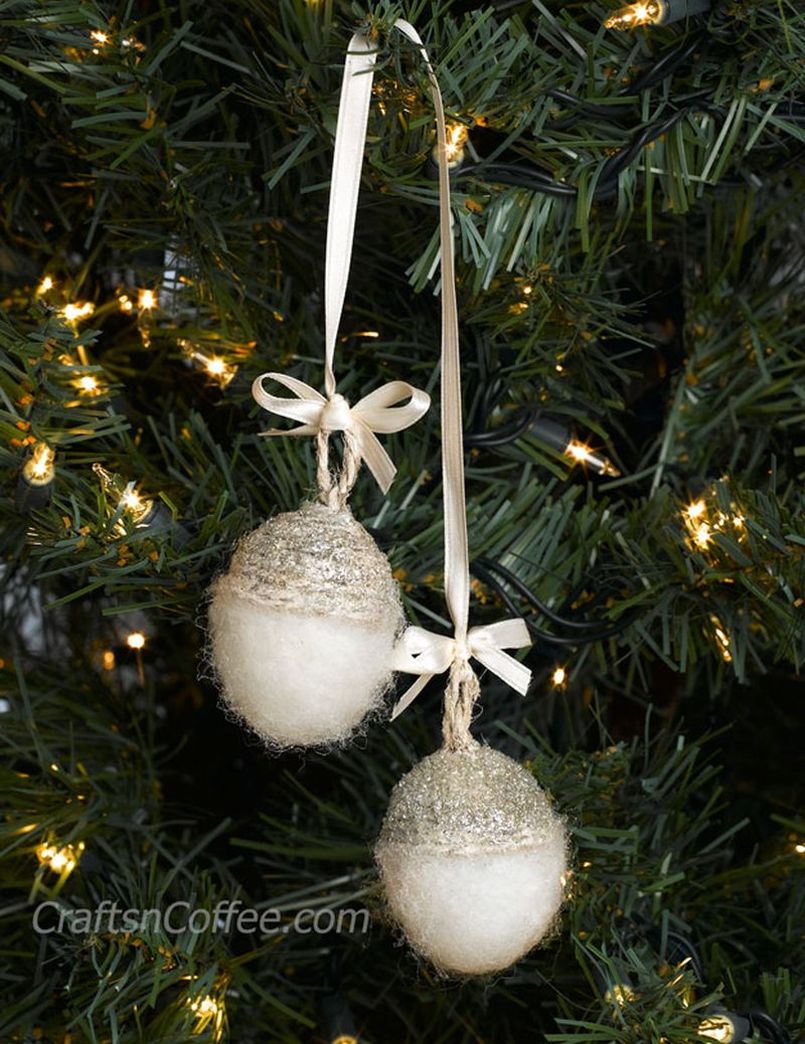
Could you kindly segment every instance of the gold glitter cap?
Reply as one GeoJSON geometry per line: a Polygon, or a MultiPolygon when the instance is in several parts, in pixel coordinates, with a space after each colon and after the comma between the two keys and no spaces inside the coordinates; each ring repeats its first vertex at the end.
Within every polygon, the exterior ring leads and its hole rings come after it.
{"type": "Polygon", "coordinates": [[[563,822],[534,778],[522,765],[495,749],[476,744],[466,749],[454,750],[442,749],[420,761],[394,788],[377,845],[377,856],[382,859],[383,850],[389,846],[420,846],[444,852],[463,853],[492,849],[509,850],[554,842],[565,834],[563,822]]]}
{"type": "Polygon", "coordinates": [[[367,623],[387,621],[390,615],[398,621],[398,631],[404,620],[398,589],[387,558],[361,524],[355,520],[348,508],[334,509],[319,503],[306,503],[297,511],[277,515],[241,539],[233,555],[228,572],[214,582],[214,596],[232,596],[248,600],[262,608],[316,616],[339,616],[367,623]]]}

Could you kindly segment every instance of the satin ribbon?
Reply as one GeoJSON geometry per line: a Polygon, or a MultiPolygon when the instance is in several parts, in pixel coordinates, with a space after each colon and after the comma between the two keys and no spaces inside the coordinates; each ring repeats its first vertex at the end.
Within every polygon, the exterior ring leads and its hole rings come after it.
{"type": "Polygon", "coordinates": [[[395,647],[393,669],[404,672],[421,674],[419,678],[396,704],[391,717],[392,721],[407,708],[419,694],[431,678],[448,670],[456,659],[475,659],[522,695],[526,694],[530,683],[531,671],[503,649],[518,648],[532,644],[524,619],[514,618],[470,628],[463,643],[454,637],[436,634],[416,626],[408,627],[395,647]]]}
{"type": "Polygon", "coordinates": [[[531,645],[530,637],[524,619],[515,618],[468,630],[470,582],[466,511],[459,336],[445,115],[439,85],[421,38],[411,24],[401,19],[394,25],[419,48],[428,76],[436,115],[440,218],[442,339],[441,346],[441,424],[445,549],[445,595],[454,630],[452,638],[414,627],[404,632],[395,649],[396,669],[421,675],[395,705],[392,719],[407,708],[434,675],[448,670],[458,661],[473,657],[522,695],[526,693],[532,676],[529,669],[503,650],[531,645]]]}
{"type": "Polygon", "coordinates": [[[277,373],[266,373],[257,378],[252,385],[252,396],[265,409],[280,416],[300,422],[300,426],[289,430],[274,428],[259,434],[263,436],[298,436],[315,435],[319,432],[343,431],[352,433],[357,450],[384,494],[388,492],[396,472],[393,462],[375,434],[401,431],[416,422],[429,409],[430,399],[426,393],[402,381],[391,382],[372,392],[351,406],[343,396],[336,392],[328,399],[303,381],[277,373]],[[289,389],[297,396],[297,400],[271,395],[263,387],[264,379],[271,379],[289,389]],[[406,405],[397,405],[407,399],[406,405]]]}
{"type": "Polygon", "coordinates": [[[290,430],[275,429],[262,433],[268,436],[290,436],[315,435],[319,432],[348,431],[355,437],[355,447],[385,495],[393,480],[397,469],[375,435],[404,430],[421,418],[430,406],[430,398],[427,393],[401,381],[392,382],[367,395],[352,407],[336,390],[333,362],[350,269],[362,165],[377,52],[368,36],[360,31],[351,37],[345,62],[338,111],[330,192],[326,243],[324,300],[325,326],[324,396],[300,380],[275,373],[264,373],[252,383],[252,396],[263,408],[282,417],[300,421],[301,426],[290,430]],[[300,401],[267,394],[263,388],[263,379],[273,379],[293,392],[300,401]],[[411,400],[404,406],[396,405],[407,398],[411,400]]]}

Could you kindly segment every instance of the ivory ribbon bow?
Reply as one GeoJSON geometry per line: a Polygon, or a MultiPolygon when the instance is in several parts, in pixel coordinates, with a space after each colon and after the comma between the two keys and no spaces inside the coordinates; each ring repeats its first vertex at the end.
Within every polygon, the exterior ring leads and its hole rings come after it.
{"type": "Polygon", "coordinates": [[[456,659],[475,659],[522,695],[526,695],[532,674],[528,668],[503,650],[509,648],[520,648],[532,644],[524,619],[513,618],[486,625],[470,628],[464,641],[448,636],[435,634],[417,626],[408,627],[395,647],[393,670],[421,674],[395,705],[391,718],[392,721],[411,704],[432,677],[448,670],[456,659]]]}
{"type": "Polygon", "coordinates": [[[427,393],[401,381],[394,381],[369,394],[351,407],[343,396],[337,393],[333,366],[336,342],[344,303],[351,261],[361,173],[377,50],[368,34],[360,32],[352,36],[345,61],[335,136],[326,239],[324,301],[325,323],[324,396],[301,380],[275,373],[264,374],[253,381],[252,396],[264,408],[280,416],[299,421],[302,426],[288,430],[273,429],[262,434],[270,436],[301,436],[336,431],[350,432],[354,439],[354,446],[385,494],[394,479],[396,468],[374,433],[395,433],[415,423],[429,409],[430,399],[427,393]],[[267,394],[262,387],[264,378],[271,378],[293,392],[300,401],[267,394]],[[396,406],[406,398],[411,400],[403,406],[396,406]]]}
{"type": "Polygon", "coordinates": [[[530,669],[502,650],[530,645],[530,636],[524,619],[516,618],[468,629],[470,587],[469,558],[465,496],[459,337],[445,114],[439,85],[423,43],[413,26],[400,18],[394,25],[419,48],[428,76],[436,115],[439,180],[442,339],[441,344],[441,430],[444,498],[445,564],[445,595],[454,630],[454,637],[440,636],[417,627],[411,627],[402,635],[395,649],[397,670],[421,675],[395,705],[392,717],[398,716],[418,695],[431,677],[473,657],[521,694],[526,694],[531,676],[530,669]]]}
{"type": "Polygon", "coordinates": [[[302,380],[274,372],[260,375],[252,384],[252,397],[265,409],[277,415],[300,422],[298,427],[289,430],[271,429],[260,434],[264,436],[298,436],[315,435],[319,432],[346,431],[353,435],[356,448],[384,494],[388,492],[396,473],[395,465],[375,434],[397,432],[411,426],[426,413],[430,404],[430,396],[404,381],[393,381],[370,393],[351,406],[343,396],[334,391],[328,399],[302,380]],[[263,387],[263,381],[268,377],[293,392],[297,400],[268,394],[263,387]],[[399,406],[406,398],[410,401],[399,406]]]}

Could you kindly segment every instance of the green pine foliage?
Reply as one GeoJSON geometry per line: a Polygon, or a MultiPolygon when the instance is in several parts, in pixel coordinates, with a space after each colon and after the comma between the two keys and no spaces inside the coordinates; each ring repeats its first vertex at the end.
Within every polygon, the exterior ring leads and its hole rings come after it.
{"type": "Polygon", "coordinates": [[[0,469],[2,498],[0,1041],[48,1043],[333,1041],[348,1009],[361,1041],[690,1043],[712,1006],[758,1013],[751,1040],[797,1039],[805,1027],[801,665],[804,648],[805,295],[802,294],[805,14],[793,0],[721,0],[707,14],[629,33],[602,28],[612,4],[273,2],[86,3],[0,0],[0,469]],[[322,275],[332,146],[346,41],[358,25],[369,25],[380,48],[357,224],[354,261],[335,365],[340,389],[352,402],[375,386],[399,377],[428,390],[437,406],[414,428],[384,440],[399,470],[388,499],[364,472],[351,499],[355,514],[388,552],[411,620],[446,629],[438,433],[438,201],[431,161],[433,109],[415,49],[390,31],[401,14],[426,40],[446,98],[449,121],[465,126],[464,163],[453,173],[474,623],[499,619],[508,609],[528,615],[536,643],[525,656],[535,679],[526,700],[486,677],[478,736],[529,765],[568,818],[574,839],[568,903],[551,939],[514,969],[489,981],[445,982],[405,951],[387,923],[370,850],[395,780],[438,744],[438,682],[390,727],[378,726],[345,752],[269,757],[217,708],[204,674],[204,594],[237,539],[313,494],[314,462],[310,440],[258,438],[269,423],[249,395],[255,377],[277,369],[320,387],[323,355],[322,275]],[[143,910],[186,901],[213,915],[228,900],[281,910],[284,925],[301,909],[367,910],[372,930],[243,934],[81,929],[80,909],[115,903],[143,910]],[[543,437],[543,421],[555,423],[610,461],[618,475],[580,465],[543,437]],[[44,497],[34,498],[20,471],[42,444],[55,451],[55,478],[44,497]],[[36,934],[31,913],[43,900],[77,930],[36,934]],[[53,872],[42,847],[74,855],[76,866],[53,872]]]}

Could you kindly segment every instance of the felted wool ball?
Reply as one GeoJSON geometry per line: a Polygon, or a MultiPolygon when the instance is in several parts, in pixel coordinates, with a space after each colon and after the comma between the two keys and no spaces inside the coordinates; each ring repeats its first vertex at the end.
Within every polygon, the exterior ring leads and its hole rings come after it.
{"type": "Polygon", "coordinates": [[[477,975],[504,970],[532,949],[553,926],[562,903],[568,844],[564,824],[531,774],[519,763],[491,748],[475,744],[469,748],[455,751],[442,749],[418,763],[394,788],[375,852],[390,912],[404,932],[412,948],[447,975],[477,975]]]}
{"type": "Polygon", "coordinates": [[[337,510],[318,503],[307,503],[298,511],[277,515],[240,540],[227,572],[214,581],[208,619],[211,663],[229,711],[274,747],[327,745],[344,742],[368,714],[379,707],[393,677],[391,666],[394,642],[404,623],[399,593],[386,556],[347,508],[337,510]]]}

